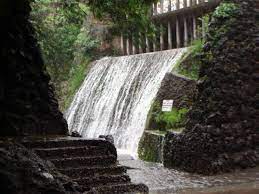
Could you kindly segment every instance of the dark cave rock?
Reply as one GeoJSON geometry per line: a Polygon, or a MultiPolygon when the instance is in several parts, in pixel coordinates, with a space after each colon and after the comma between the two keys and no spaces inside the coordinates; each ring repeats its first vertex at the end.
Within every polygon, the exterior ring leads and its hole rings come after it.
{"type": "Polygon", "coordinates": [[[41,193],[48,194],[53,193],[57,194],[78,193],[82,193],[83,189],[77,184],[72,182],[65,176],[56,171],[52,163],[45,161],[40,158],[33,152],[27,149],[20,144],[4,141],[1,146],[0,151],[0,187],[1,193],[10,194],[18,194],[41,193]]]}
{"type": "Polygon", "coordinates": [[[34,37],[34,30],[29,20],[29,14],[31,9],[28,0],[20,0],[8,1],[6,0],[2,2],[4,5],[1,9],[1,15],[0,20],[3,25],[1,37],[1,47],[0,54],[2,64],[0,74],[0,108],[0,136],[34,135],[44,135],[48,134],[63,135],[67,134],[67,125],[58,107],[58,103],[54,96],[54,92],[53,88],[50,84],[50,78],[46,71],[37,41],[34,37]]]}

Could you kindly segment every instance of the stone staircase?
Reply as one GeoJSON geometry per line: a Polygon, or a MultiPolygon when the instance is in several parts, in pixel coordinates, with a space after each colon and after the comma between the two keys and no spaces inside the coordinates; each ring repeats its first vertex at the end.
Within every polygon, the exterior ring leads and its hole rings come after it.
{"type": "Polygon", "coordinates": [[[83,187],[87,194],[98,193],[112,194],[129,193],[148,193],[148,189],[145,185],[139,184],[140,185],[132,184],[130,179],[126,172],[126,167],[119,165],[117,161],[117,153],[114,145],[107,141],[99,139],[93,140],[86,140],[75,138],[69,138],[65,139],[40,140],[34,141],[24,141],[23,143],[26,147],[35,151],[40,157],[53,163],[59,172],[66,175],[83,187]]]}

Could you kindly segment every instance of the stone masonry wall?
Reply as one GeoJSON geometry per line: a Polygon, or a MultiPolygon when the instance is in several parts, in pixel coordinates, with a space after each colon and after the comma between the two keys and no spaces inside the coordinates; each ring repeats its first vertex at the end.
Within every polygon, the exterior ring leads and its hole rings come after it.
{"type": "MultiPolygon", "coordinates": [[[[175,75],[174,73],[167,73],[161,84],[161,86],[155,99],[155,102],[159,102],[160,106],[162,106],[163,100],[170,100],[170,99],[174,100],[174,102],[173,106],[176,108],[189,108],[192,106],[193,102],[193,98],[196,92],[196,81],[187,78],[179,75],[175,75]]],[[[148,118],[146,129],[150,130],[155,129],[156,131],[157,127],[155,120],[152,116],[148,118]]],[[[151,113],[152,115],[152,111],[151,109],[151,113]]]]}
{"type": "Polygon", "coordinates": [[[224,14],[220,12],[214,14],[211,21],[204,50],[207,54],[200,72],[200,82],[198,86],[198,96],[191,112],[186,130],[182,133],[178,135],[170,134],[166,137],[170,142],[164,150],[172,155],[165,165],[169,167],[179,168],[191,172],[207,174],[212,174],[222,172],[227,172],[239,168],[255,167],[259,162],[258,143],[259,136],[258,101],[256,97],[258,93],[258,50],[256,47],[256,40],[258,40],[258,26],[256,26],[256,11],[255,0],[226,0],[221,3],[221,10],[224,14]],[[230,7],[234,4],[236,9],[231,13],[223,7],[223,3],[233,3],[230,7]]]}
{"type": "Polygon", "coordinates": [[[164,135],[156,132],[150,131],[144,131],[144,132],[141,139],[139,143],[138,152],[138,154],[139,158],[145,161],[156,162],[162,163],[163,159],[163,153],[164,139],[164,135]]]}

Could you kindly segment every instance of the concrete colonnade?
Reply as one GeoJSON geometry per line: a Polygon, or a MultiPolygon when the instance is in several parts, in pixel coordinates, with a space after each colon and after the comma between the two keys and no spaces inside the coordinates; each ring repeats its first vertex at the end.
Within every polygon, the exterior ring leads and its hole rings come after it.
{"type": "MultiPolygon", "coordinates": [[[[191,12],[183,13],[179,12],[171,17],[165,17],[165,19],[159,19],[154,20],[155,24],[157,21],[157,25],[159,32],[152,39],[143,33],[139,33],[139,37],[125,37],[122,34],[120,39],[121,43],[121,52],[125,55],[137,54],[142,53],[152,52],[184,47],[188,46],[192,41],[200,37],[203,38],[205,35],[206,30],[205,27],[205,21],[203,20],[201,21],[197,19],[202,16],[202,13],[197,16],[195,12],[191,12]],[[200,28],[202,32],[198,32],[198,28],[200,28]],[[132,41],[136,38],[138,41],[132,41]]],[[[169,1],[161,0],[157,3],[153,3],[153,14],[157,15],[156,14],[166,11],[165,2],[168,9],[168,11],[173,11],[173,5],[175,9],[179,9],[189,6],[195,6],[201,3],[208,2],[205,0],[173,0],[169,1]]]]}
{"type": "Polygon", "coordinates": [[[200,27],[202,30],[201,34],[198,33],[198,17],[192,14],[185,16],[177,16],[172,20],[168,20],[167,23],[163,23],[159,24],[159,33],[152,39],[143,34],[139,34],[138,39],[134,44],[133,37],[127,38],[122,35],[120,39],[121,43],[121,52],[125,55],[137,54],[142,53],[152,52],[184,47],[189,46],[190,42],[196,39],[205,35],[205,26],[204,21],[201,22],[200,27]]]}

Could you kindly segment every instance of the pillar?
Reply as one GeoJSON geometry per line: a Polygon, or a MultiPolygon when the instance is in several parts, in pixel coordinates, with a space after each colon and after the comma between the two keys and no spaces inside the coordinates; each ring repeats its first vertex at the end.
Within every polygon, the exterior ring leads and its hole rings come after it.
{"type": "Polygon", "coordinates": [[[203,17],[202,19],[202,38],[205,38],[206,32],[205,21],[203,17]]]}
{"type": "Polygon", "coordinates": [[[188,30],[187,21],[187,17],[185,17],[183,18],[184,22],[184,46],[187,46],[188,44],[188,30]]]}
{"type": "Polygon", "coordinates": [[[126,54],[124,52],[124,39],[122,33],[121,35],[120,43],[121,45],[121,51],[122,55],[126,54]]]}
{"type": "Polygon", "coordinates": [[[176,0],[176,10],[180,9],[180,0],[176,0]]]}
{"type": "Polygon", "coordinates": [[[154,9],[153,14],[156,15],[157,15],[157,3],[152,4],[154,5],[154,9]]]}
{"type": "Polygon", "coordinates": [[[146,44],[146,52],[150,52],[150,46],[148,37],[147,34],[145,38],[146,44]]]}
{"type": "Polygon", "coordinates": [[[193,6],[197,5],[197,0],[192,0],[192,6],[193,6]]]}
{"type": "Polygon", "coordinates": [[[132,54],[137,54],[137,50],[135,45],[133,41],[132,42],[132,54]]]}
{"type": "Polygon", "coordinates": [[[157,51],[157,47],[156,43],[157,39],[156,38],[156,34],[155,37],[153,39],[153,52],[157,51]]]}
{"type": "Polygon", "coordinates": [[[168,12],[172,11],[171,10],[172,3],[171,0],[168,0],[168,12]]]}
{"type": "Polygon", "coordinates": [[[180,29],[179,19],[177,16],[176,21],[176,42],[177,48],[180,48],[181,46],[180,29]]]}
{"type": "Polygon", "coordinates": [[[130,41],[128,37],[126,42],[127,50],[127,55],[130,55],[130,41]]]}
{"type": "Polygon", "coordinates": [[[164,48],[164,41],[163,30],[163,26],[161,23],[160,28],[160,50],[162,51],[164,48]]]}
{"type": "Polygon", "coordinates": [[[139,49],[139,53],[143,53],[142,42],[142,38],[141,40],[142,37],[140,32],[139,35],[139,47],[138,45],[139,49]]]}
{"type": "Polygon", "coordinates": [[[164,4],[164,0],[160,0],[160,12],[163,13],[164,4]]]}
{"type": "Polygon", "coordinates": [[[186,8],[187,6],[187,0],[183,0],[183,7],[186,8]]]}
{"type": "Polygon", "coordinates": [[[195,15],[192,16],[193,30],[193,40],[196,40],[197,38],[197,26],[196,19],[195,15]]]}
{"type": "Polygon", "coordinates": [[[168,21],[168,49],[172,49],[172,34],[171,23],[172,22],[168,21]]]}
{"type": "Polygon", "coordinates": [[[139,43],[139,38],[137,34],[136,38],[136,42],[135,45],[136,53],[135,54],[141,53],[140,52],[139,43]]]}

